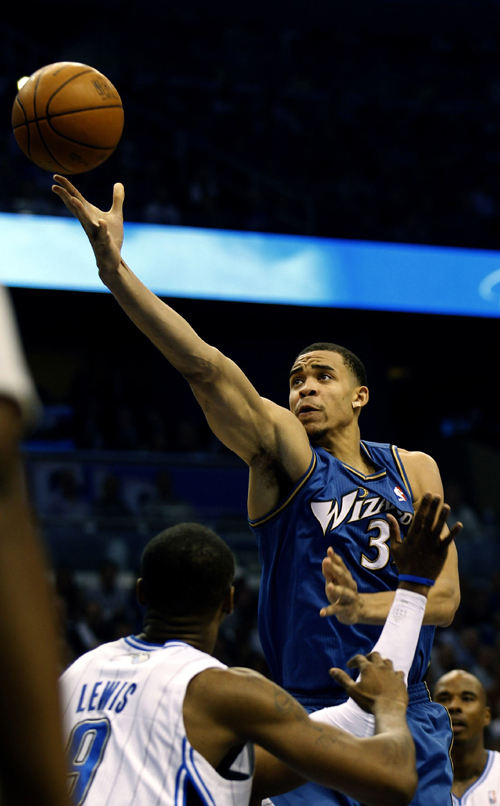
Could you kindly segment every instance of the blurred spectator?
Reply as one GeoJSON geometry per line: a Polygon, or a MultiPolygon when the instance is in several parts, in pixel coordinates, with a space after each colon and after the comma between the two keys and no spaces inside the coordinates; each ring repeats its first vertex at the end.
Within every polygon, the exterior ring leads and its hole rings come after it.
{"type": "Polygon", "coordinates": [[[451,508],[451,512],[449,518],[449,522],[461,521],[463,525],[463,529],[460,536],[461,541],[467,538],[472,538],[479,535],[481,531],[481,521],[477,512],[466,502],[462,485],[458,481],[449,479],[444,485],[444,499],[451,508]]]}
{"type": "Polygon", "coordinates": [[[81,488],[77,482],[74,470],[71,468],[66,468],[54,472],[49,479],[50,497],[46,509],[46,514],[64,516],[65,519],[83,522],[90,514],[90,505],[88,499],[83,493],[81,488]]]}
{"type": "Polygon", "coordinates": [[[179,498],[174,492],[171,475],[166,469],[158,473],[155,479],[155,485],[150,494],[143,493],[141,497],[141,505],[140,512],[150,525],[153,530],[162,530],[179,522],[196,520],[196,511],[193,506],[179,498]]]}
{"type": "Polygon", "coordinates": [[[118,575],[118,567],[114,562],[107,560],[101,564],[99,571],[99,580],[98,587],[91,592],[90,599],[97,604],[100,610],[100,615],[102,620],[106,626],[105,629],[111,630],[111,625],[118,619],[126,620],[129,615],[129,607],[130,591],[124,588],[119,584],[118,575]]]}
{"type": "Polygon", "coordinates": [[[82,589],[76,582],[74,571],[70,567],[60,565],[55,568],[55,587],[57,595],[65,602],[65,617],[72,621],[78,619],[81,615],[84,603],[84,597],[82,589]]]}
{"type": "Polygon", "coordinates": [[[93,508],[93,515],[99,520],[107,520],[127,518],[131,514],[129,509],[122,498],[121,485],[120,479],[115,475],[110,473],[104,479],[101,494],[95,502],[93,508]]]}

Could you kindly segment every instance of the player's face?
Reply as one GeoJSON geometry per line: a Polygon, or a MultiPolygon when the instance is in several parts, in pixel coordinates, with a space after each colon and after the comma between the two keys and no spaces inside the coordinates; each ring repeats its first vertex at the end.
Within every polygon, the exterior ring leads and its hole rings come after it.
{"type": "Polygon", "coordinates": [[[453,731],[455,744],[464,742],[482,735],[485,727],[491,721],[491,711],[487,705],[484,690],[479,680],[474,676],[468,673],[460,671],[454,671],[445,675],[437,682],[434,692],[434,700],[447,708],[450,715],[453,731]]]}
{"type": "Polygon", "coordinates": [[[290,374],[290,390],[289,401],[290,409],[302,423],[311,440],[317,441],[330,432],[349,424],[355,417],[355,408],[352,403],[358,399],[359,386],[340,354],[328,351],[313,351],[297,358],[290,374]]]}

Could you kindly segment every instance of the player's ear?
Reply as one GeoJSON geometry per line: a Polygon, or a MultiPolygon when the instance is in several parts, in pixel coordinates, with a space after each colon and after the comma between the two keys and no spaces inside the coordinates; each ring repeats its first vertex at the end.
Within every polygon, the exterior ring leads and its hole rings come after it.
{"type": "Polygon", "coordinates": [[[142,605],[146,606],[147,605],[144,592],[144,588],[143,579],[139,578],[136,583],[136,594],[137,602],[142,605]]]}
{"type": "Polygon", "coordinates": [[[226,595],[223,601],[223,606],[222,611],[225,615],[229,615],[233,612],[234,608],[234,586],[231,586],[226,595]]]}
{"type": "Polygon", "coordinates": [[[369,389],[365,386],[359,386],[354,389],[353,392],[352,406],[355,411],[360,410],[368,403],[369,397],[369,389]]]}
{"type": "Polygon", "coordinates": [[[484,726],[486,727],[491,724],[492,715],[491,708],[488,706],[486,706],[485,711],[485,717],[484,726]]]}

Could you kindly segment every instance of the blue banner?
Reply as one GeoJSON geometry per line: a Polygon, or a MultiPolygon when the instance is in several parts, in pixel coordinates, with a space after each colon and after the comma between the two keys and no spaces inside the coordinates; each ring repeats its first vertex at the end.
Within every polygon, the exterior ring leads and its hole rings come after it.
{"type": "MultiPolygon", "coordinates": [[[[128,223],[125,227],[124,258],[141,280],[159,296],[231,300],[236,301],[495,317],[500,316],[500,252],[415,245],[352,241],[311,237],[229,231],[128,223]]],[[[92,252],[78,221],[65,217],[0,214],[0,236],[2,247],[0,281],[9,286],[88,291],[106,291],[98,277],[92,252]]]]}

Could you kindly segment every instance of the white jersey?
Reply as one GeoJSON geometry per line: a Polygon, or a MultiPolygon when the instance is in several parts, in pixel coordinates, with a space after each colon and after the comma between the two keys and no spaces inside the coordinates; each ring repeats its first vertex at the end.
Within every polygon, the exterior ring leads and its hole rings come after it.
{"type": "Polygon", "coordinates": [[[500,804],[500,752],[488,750],[488,756],[485,767],[480,777],[472,784],[468,788],[463,794],[461,799],[452,794],[452,798],[453,806],[491,806],[495,804],[500,804]]]}
{"type": "Polygon", "coordinates": [[[61,676],[61,691],[65,734],[67,738],[72,798],[75,806],[196,806],[243,806],[249,803],[253,770],[253,744],[247,744],[237,752],[226,769],[217,771],[191,746],[187,738],[183,720],[183,704],[186,690],[191,678],[209,668],[228,668],[214,658],[181,641],[168,641],[163,645],[151,644],[132,636],[102,646],[80,657],[61,676]]]}

